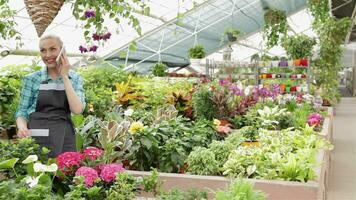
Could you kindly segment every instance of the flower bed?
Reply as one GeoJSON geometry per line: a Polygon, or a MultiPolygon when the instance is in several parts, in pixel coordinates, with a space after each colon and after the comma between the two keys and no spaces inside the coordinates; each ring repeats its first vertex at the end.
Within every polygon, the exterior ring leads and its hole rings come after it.
{"type": "MultiPolygon", "coordinates": [[[[267,200],[274,200],[286,199],[291,200],[325,200],[326,191],[328,184],[328,176],[330,169],[329,167],[330,163],[330,153],[321,149],[317,155],[317,162],[319,166],[313,170],[318,176],[316,180],[310,181],[305,183],[289,181],[270,180],[252,179],[246,179],[255,184],[255,189],[263,191],[268,195],[267,200]]],[[[213,196],[214,191],[224,188],[231,183],[231,179],[226,177],[216,176],[205,176],[184,174],[166,173],[160,173],[159,180],[163,182],[163,188],[167,190],[175,187],[186,190],[190,188],[196,188],[208,191],[210,200],[213,196]]],[[[332,108],[328,108],[328,116],[324,121],[322,131],[319,133],[326,138],[332,138],[332,120],[333,112],[332,108]]],[[[135,176],[144,176],[148,175],[148,172],[136,171],[127,171],[135,176]]],[[[150,196],[146,194],[141,194],[145,196],[150,196]]]]}

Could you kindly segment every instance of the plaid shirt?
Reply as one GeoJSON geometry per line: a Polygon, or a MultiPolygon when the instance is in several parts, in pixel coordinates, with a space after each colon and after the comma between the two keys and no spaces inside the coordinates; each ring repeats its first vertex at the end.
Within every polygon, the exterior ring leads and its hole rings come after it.
{"type": "MultiPolygon", "coordinates": [[[[15,119],[21,116],[28,120],[30,114],[36,110],[36,106],[37,100],[39,93],[39,87],[42,81],[48,81],[48,83],[55,83],[62,84],[63,82],[62,76],[57,79],[53,81],[47,72],[47,66],[45,69],[32,73],[26,76],[25,77],[22,84],[22,90],[21,94],[20,101],[17,111],[15,114],[15,119]]],[[[83,109],[85,106],[85,99],[83,86],[82,79],[78,74],[71,70],[69,72],[69,77],[72,84],[74,90],[79,97],[83,105],[83,109]]]]}

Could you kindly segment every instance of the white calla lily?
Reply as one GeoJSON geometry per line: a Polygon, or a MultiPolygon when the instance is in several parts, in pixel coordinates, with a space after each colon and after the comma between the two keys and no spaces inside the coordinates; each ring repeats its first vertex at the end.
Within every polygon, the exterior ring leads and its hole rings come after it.
{"type": "Polygon", "coordinates": [[[58,168],[57,164],[54,163],[48,166],[49,165],[44,165],[40,163],[35,163],[34,166],[34,171],[37,172],[55,172],[59,169],[58,168]]]}
{"type": "Polygon", "coordinates": [[[27,185],[31,188],[37,185],[39,180],[40,176],[36,177],[33,177],[29,176],[24,179],[26,184],[29,184],[27,185]]]}
{"type": "Polygon", "coordinates": [[[28,164],[34,162],[36,162],[38,160],[38,156],[36,155],[29,155],[26,159],[21,162],[24,164],[28,164]]]}

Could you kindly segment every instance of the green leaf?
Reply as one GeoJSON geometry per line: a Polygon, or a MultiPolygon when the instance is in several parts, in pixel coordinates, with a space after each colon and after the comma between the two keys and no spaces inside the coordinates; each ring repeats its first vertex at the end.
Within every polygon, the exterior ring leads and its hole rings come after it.
{"type": "Polygon", "coordinates": [[[10,159],[0,162],[0,169],[10,169],[14,168],[15,165],[19,159],[20,158],[13,158],[11,159],[10,159]]]}
{"type": "Polygon", "coordinates": [[[85,119],[83,115],[81,114],[79,115],[73,115],[71,118],[75,128],[78,128],[82,126],[83,124],[85,119]]]}
{"type": "Polygon", "coordinates": [[[76,147],[77,151],[80,151],[83,147],[84,142],[84,138],[79,134],[75,134],[76,138],[76,147]]]}
{"type": "Polygon", "coordinates": [[[146,146],[146,148],[150,149],[152,145],[152,143],[148,138],[144,137],[140,139],[141,143],[145,146],[146,146]]]}
{"type": "Polygon", "coordinates": [[[33,170],[34,163],[33,162],[28,164],[27,165],[26,170],[27,168],[27,173],[32,176],[36,175],[35,174],[34,169],[33,170]]]}
{"type": "Polygon", "coordinates": [[[38,184],[39,184],[50,187],[51,189],[52,185],[52,181],[50,177],[50,176],[47,175],[47,174],[44,174],[40,175],[40,176],[38,184]]]}

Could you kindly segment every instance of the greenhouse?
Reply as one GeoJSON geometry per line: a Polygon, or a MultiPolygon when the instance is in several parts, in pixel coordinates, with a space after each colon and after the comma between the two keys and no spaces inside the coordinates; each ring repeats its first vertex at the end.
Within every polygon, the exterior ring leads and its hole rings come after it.
{"type": "Polygon", "coordinates": [[[356,0],[98,0],[94,1],[76,0],[0,0],[0,199],[41,200],[45,199],[140,200],[356,200],[356,159],[355,155],[356,103],[356,0]]]}

